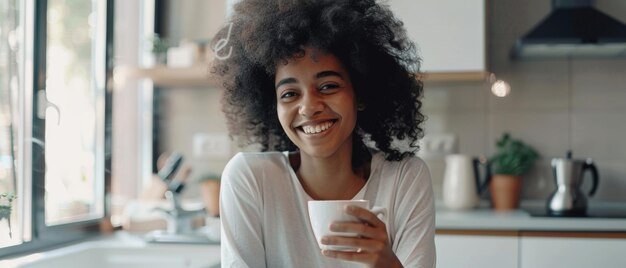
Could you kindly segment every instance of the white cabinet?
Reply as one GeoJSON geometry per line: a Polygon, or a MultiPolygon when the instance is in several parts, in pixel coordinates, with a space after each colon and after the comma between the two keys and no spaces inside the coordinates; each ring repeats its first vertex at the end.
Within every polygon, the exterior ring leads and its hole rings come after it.
{"type": "Polygon", "coordinates": [[[558,267],[579,268],[598,267],[609,268],[626,267],[626,239],[622,238],[582,238],[560,237],[521,237],[521,243],[520,268],[551,268],[558,267]]]}
{"type": "Polygon", "coordinates": [[[488,236],[466,235],[446,235],[436,234],[435,239],[437,254],[437,268],[475,267],[488,268],[517,267],[518,263],[518,236],[488,236]]]}
{"type": "Polygon", "coordinates": [[[486,235],[490,231],[462,231],[468,234],[450,234],[449,232],[437,233],[435,239],[437,254],[437,268],[472,267],[543,268],[553,268],[557,267],[580,268],[596,267],[609,268],[626,268],[626,235],[622,233],[576,233],[542,232],[538,234],[534,232],[522,232],[518,235],[486,235]]]}
{"type": "Polygon", "coordinates": [[[392,0],[388,2],[392,10],[405,24],[410,38],[416,42],[422,59],[422,71],[430,73],[482,73],[486,71],[485,0],[392,0]]]}

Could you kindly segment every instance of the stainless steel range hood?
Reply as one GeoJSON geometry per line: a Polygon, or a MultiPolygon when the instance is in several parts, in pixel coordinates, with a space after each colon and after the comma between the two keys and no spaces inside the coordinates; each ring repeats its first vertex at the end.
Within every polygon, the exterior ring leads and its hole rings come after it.
{"type": "Polygon", "coordinates": [[[551,13],[529,32],[518,40],[512,54],[513,58],[553,58],[576,57],[626,57],[626,25],[604,13],[592,7],[592,0],[552,0],[553,9],[551,13]]]}

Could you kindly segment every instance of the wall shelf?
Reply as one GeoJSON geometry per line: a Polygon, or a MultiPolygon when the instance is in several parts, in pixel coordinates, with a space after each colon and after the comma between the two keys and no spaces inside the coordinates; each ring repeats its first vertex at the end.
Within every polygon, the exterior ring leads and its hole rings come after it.
{"type": "Polygon", "coordinates": [[[469,82],[486,81],[489,75],[489,72],[483,71],[473,71],[469,72],[435,72],[431,73],[427,72],[420,75],[421,79],[428,82],[469,82]]]}
{"type": "MultiPolygon", "coordinates": [[[[164,65],[159,65],[154,67],[146,68],[128,67],[124,66],[116,67],[115,72],[115,77],[116,81],[125,81],[129,79],[148,79],[152,80],[155,86],[170,88],[183,87],[214,88],[220,88],[219,84],[215,79],[210,76],[209,70],[209,66],[204,64],[200,64],[189,67],[181,68],[171,68],[164,65]]],[[[419,76],[423,81],[430,82],[469,82],[484,81],[488,76],[489,72],[480,72],[445,72],[423,73],[419,76]]]]}
{"type": "Polygon", "coordinates": [[[218,82],[210,77],[209,66],[205,64],[199,64],[190,67],[178,68],[171,68],[164,65],[158,65],[153,67],[147,68],[128,67],[124,66],[116,67],[115,72],[115,77],[116,81],[125,81],[129,79],[148,79],[152,80],[155,86],[164,87],[193,87],[214,88],[218,88],[219,86],[218,82]]]}

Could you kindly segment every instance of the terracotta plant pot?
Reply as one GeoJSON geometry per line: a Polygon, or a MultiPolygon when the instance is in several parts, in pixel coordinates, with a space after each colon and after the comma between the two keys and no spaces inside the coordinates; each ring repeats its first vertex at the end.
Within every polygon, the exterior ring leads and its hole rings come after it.
{"type": "Polygon", "coordinates": [[[519,204],[522,181],[521,176],[506,175],[500,174],[494,174],[491,179],[490,183],[489,188],[491,195],[491,199],[492,205],[495,210],[500,211],[513,210],[519,208],[519,204]]]}
{"type": "Polygon", "coordinates": [[[219,216],[219,204],[220,184],[220,180],[205,180],[200,183],[200,187],[201,191],[202,199],[206,209],[207,213],[212,216],[219,216]]]}

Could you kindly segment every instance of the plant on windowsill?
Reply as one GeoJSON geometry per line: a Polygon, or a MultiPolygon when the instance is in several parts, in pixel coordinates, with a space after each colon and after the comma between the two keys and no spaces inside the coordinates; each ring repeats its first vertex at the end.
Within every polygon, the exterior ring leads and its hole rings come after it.
{"type": "Polygon", "coordinates": [[[162,37],[158,34],[155,34],[148,40],[150,45],[150,49],[155,58],[155,62],[158,64],[166,64],[167,52],[170,46],[169,45],[166,39],[162,37]]]}
{"type": "Polygon", "coordinates": [[[10,193],[4,193],[0,194],[0,222],[1,220],[6,219],[8,224],[9,230],[9,234],[8,232],[9,237],[12,237],[11,229],[10,220],[12,209],[12,201],[17,198],[14,194],[10,193]]]}
{"type": "Polygon", "coordinates": [[[513,139],[508,133],[504,133],[496,142],[497,151],[495,155],[491,157],[490,161],[493,173],[489,186],[492,204],[495,210],[510,210],[518,208],[520,196],[522,180],[522,175],[529,171],[540,156],[535,149],[520,140],[513,139]]]}

